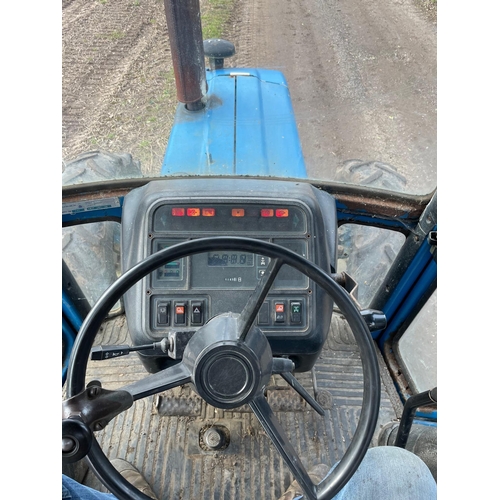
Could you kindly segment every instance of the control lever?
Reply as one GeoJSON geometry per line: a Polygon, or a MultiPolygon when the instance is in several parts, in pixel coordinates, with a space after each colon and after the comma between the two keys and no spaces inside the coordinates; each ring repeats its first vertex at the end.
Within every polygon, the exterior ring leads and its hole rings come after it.
{"type": "Polygon", "coordinates": [[[170,341],[166,337],[162,341],[149,344],[136,346],[122,345],[97,346],[92,348],[91,353],[91,360],[104,360],[123,356],[136,351],[154,350],[158,349],[165,353],[170,349],[170,341]]]}
{"type": "Polygon", "coordinates": [[[273,365],[272,370],[273,374],[279,374],[290,386],[293,389],[319,414],[323,417],[325,414],[323,408],[319,404],[305,389],[291,373],[295,367],[294,363],[290,359],[284,358],[273,358],[273,365]]]}
{"type": "Polygon", "coordinates": [[[92,348],[91,353],[91,360],[104,360],[124,356],[136,351],[159,350],[163,353],[167,354],[174,359],[182,359],[185,348],[192,337],[196,332],[194,331],[173,331],[168,333],[168,337],[166,337],[159,342],[137,346],[121,345],[97,346],[92,348]]]}

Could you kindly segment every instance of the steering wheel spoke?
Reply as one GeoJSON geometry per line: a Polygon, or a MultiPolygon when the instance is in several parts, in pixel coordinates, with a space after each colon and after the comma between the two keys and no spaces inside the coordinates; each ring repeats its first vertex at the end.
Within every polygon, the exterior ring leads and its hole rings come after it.
{"type": "Polygon", "coordinates": [[[154,374],[150,375],[143,379],[123,387],[122,390],[126,391],[132,395],[134,401],[164,391],[180,386],[191,381],[191,371],[181,362],[177,364],[154,374]]]}
{"type": "Polygon", "coordinates": [[[294,477],[301,487],[304,493],[309,500],[317,500],[316,487],[309,476],[297,453],[291,444],[280,423],[270,407],[262,392],[259,396],[249,403],[249,405],[274,445],[290,469],[294,477]]]}
{"type": "Polygon", "coordinates": [[[279,271],[283,264],[282,259],[271,259],[271,260],[259,282],[257,287],[254,290],[240,316],[238,328],[240,340],[244,340],[253,323],[254,322],[259,310],[274,282],[279,271]]]}

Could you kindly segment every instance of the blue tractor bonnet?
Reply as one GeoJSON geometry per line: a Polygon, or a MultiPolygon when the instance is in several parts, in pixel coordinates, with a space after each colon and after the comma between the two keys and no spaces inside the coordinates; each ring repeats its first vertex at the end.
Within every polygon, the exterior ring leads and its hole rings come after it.
{"type": "Polygon", "coordinates": [[[183,103],[178,104],[174,123],[170,136],[161,171],[161,176],[184,175],[251,175],[296,178],[307,178],[306,170],[288,86],[284,74],[275,70],[247,69],[243,71],[228,68],[207,71],[207,93],[204,99],[204,107],[198,111],[189,111],[183,103]]]}

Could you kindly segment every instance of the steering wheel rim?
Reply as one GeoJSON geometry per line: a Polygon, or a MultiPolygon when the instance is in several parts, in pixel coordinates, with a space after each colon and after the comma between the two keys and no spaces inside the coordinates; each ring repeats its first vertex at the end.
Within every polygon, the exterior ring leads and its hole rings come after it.
{"type": "MultiPolygon", "coordinates": [[[[67,381],[67,396],[72,397],[84,390],[87,365],[92,345],[102,323],[113,306],[122,295],[143,278],[160,266],[174,260],[209,251],[233,250],[246,251],[277,259],[303,273],[327,292],[345,317],[350,326],[360,351],[363,374],[363,398],[359,422],[348,449],[335,468],[332,467],[327,475],[316,488],[317,500],[329,500],[344,487],[357,469],[368,449],[376,427],[380,402],[381,385],[376,353],[369,330],[357,307],[344,289],[315,264],[287,249],[272,243],[243,237],[215,237],[204,238],[183,242],[154,253],[127,271],[110,286],[96,303],[85,319],[77,336],[69,362],[67,381]]],[[[120,498],[136,500],[145,500],[149,498],[125,480],[111,464],[93,435],[93,441],[87,459],[97,475],[107,488],[120,498]]]]}

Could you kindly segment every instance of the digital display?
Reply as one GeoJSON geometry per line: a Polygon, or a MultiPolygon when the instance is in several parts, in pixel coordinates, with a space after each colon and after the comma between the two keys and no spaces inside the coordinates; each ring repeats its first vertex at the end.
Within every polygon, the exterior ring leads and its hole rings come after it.
{"type": "Polygon", "coordinates": [[[209,267],[254,267],[254,254],[250,253],[236,252],[208,252],[207,255],[207,263],[209,267]]]}
{"type": "MultiPolygon", "coordinates": [[[[163,281],[179,281],[183,280],[183,264],[182,260],[178,260],[167,263],[156,270],[156,279],[163,281]]],[[[159,251],[171,246],[180,242],[178,241],[170,241],[168,242],[165,241],[161,242],[157,242],[156,247],[156,251],[159,251]]]]}

